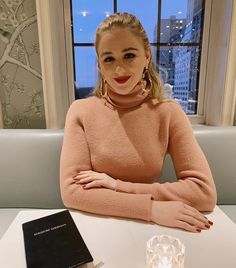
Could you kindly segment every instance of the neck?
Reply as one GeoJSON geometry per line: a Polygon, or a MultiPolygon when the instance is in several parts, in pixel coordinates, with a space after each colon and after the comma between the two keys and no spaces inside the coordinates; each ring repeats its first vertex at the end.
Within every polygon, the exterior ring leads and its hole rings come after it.
{"type": "Polygon", "coordinates": [[[119,92],[119,91],[112,88],[108,85],[107,92],[106,102],[113,107],[123,109],[132,108],[136,107],[140,105],[145,101],[150,98],[150,91],[149,89],[143,90],[140,83],[139,83],[127,94],[123,94],[123,92],[119,92]]]}

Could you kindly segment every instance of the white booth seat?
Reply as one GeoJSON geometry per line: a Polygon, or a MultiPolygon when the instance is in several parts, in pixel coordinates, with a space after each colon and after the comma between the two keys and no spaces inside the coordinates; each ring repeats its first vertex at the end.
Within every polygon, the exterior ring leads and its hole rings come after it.
{"type": "MultiPolygon", "coordinates": [[[[59,166],[60,154],[63,137],[63,130],[9,129],[0,129],[0,238],[20,210],[40,208],[40,209],[57,208],[64,208],[60,195],[59,178],[59,166]]],[[[213,174],[218,194],[218,204],[231,219],[236,223],[236,131],[236,127],[214,127],[199,125],[193,126],[195,135],[208,160],[213,174]]],[[[167,154],[164,164],[162,175],[160,182],[171,181],[175,181],[175,174],[171,159],[167,154]]]]}

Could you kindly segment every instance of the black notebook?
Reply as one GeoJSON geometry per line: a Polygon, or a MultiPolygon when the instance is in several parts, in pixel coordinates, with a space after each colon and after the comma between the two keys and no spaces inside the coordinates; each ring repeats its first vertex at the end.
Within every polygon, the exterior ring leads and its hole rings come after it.
{"type": "Polygon", "coordinates": [[[23,231],[26,257],[27,268],[74,268],[86,263],[94,261],[86,245],[73,220],[68,210],[64,210],[64,211],[38,219],[22,224],[23,231]]]}

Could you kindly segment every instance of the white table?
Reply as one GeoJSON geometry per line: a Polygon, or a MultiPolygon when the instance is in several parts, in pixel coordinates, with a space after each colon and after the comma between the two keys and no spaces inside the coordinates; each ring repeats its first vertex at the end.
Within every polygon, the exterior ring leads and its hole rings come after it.
{"type": "MultiPolygon", "coordinates": [[[[72,216],[92,255],[94,259],[93,264],[87,267],[106,268],[145,268],[145,263],[146,243],[148,239],[155,235],[165,234],[177,237],[186,245],[186,251],[185,268],[236,268],[236,224],[231,221],[217,206],[213,213],[209,214],[208,218],[215,223],[210,230],[203,231],[200,233],[191,233],[181,230],[163,227],[154,224],[117,218],[103,217],[96,216],[75,211],[71,211],[72,216]]],[[[10,226],[0,241],[0,268],[26,268],[22,228],[22,223],[38,218],[58,212],[59,210],[34,210],[30,211],[21,211],[10,226]]]]}

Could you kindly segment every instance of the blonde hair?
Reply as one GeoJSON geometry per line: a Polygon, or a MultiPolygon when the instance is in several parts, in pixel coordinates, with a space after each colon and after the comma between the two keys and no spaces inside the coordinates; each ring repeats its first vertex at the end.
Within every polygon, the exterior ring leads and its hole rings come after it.
{"type": "MultiPolygon", "coordinates": [[[[138,19],[134,15],[127,13],[115,13],[104,20],[98,27],[96,31],[95,44],[95,48],[98,57],[98,51],[97,51],[100,40],[103,33],[111,30],[118,27],[123,28],[129,29],[138,37],[143,41],[145,51],[149,51],[150,55],[150,59],[149,63],[147,67],[150,77],[152,81],[152,87],[150,93],[152,97],[157,98],[160,102],[163,101],[163,83],[157,72],[156,72],[152,61],[152,57],[151,46],[146,33],[142,25],[138,19]]],[[[102,97],[101,91],[104,87],[104,83],[100,72],[99,70],[98,78],[98,82],[95,88],[93,94],[99,97],[102,97]]]]}

